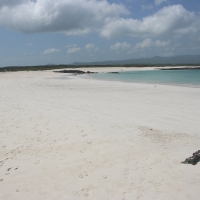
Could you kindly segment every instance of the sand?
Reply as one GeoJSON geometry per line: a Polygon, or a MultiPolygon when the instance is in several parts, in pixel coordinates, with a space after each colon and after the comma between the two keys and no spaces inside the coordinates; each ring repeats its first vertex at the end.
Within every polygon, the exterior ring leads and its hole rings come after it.
{"type": "Polygon", "coordinates": [[[127,83],[84,79],[79,76],[75,76],[57,73],[49,71],[31,72],[0,73],[0,200],[56,200],[80,200],[84,199],[101,200],[168,199],[199,199],[200,193],[200,163],[194,166],[180,163],[200,148],[200,88],[160,85],[127,83]]]}

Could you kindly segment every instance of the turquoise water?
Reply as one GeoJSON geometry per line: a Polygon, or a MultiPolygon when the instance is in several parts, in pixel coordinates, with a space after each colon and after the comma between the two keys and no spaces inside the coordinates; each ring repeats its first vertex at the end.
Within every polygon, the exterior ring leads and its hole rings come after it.
{"type": "Polygon", "coordinates": [[[117,73],[105,73],[91,74],[90,76],[93,78],[102,80],[117,81],[128,82],[143,83],[162,84],[179,85],[183,85],[200,86],[200,70],[144,70],[140,71],[129,71],[117,73]]]}

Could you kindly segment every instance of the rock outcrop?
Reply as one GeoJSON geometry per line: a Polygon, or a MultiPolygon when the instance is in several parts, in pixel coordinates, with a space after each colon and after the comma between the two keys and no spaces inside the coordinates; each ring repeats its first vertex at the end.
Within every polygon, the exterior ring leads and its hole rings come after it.
{"type": "Polygon", "coordinates": [[[189,164],[196,165],[200,160],[200,150],[196,151],[194,154],[193,152],[193,156],[188,158],[184,161],[181,163],[185,164],[189,164]]]}
{"type": "Polygon", "coordinates": [[[83,74],[87,74],[96,73],[94,72],[87,71],[87,72],[79,70],[62,70],[60,71],[55,71],[53,72],[60,73],[71,73],[76,75],[83,74]]]}

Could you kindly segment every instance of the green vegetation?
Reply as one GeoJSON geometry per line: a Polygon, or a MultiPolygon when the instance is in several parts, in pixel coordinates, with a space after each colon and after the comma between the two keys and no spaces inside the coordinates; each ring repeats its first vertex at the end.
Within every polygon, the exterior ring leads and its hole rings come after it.
{"type": "Polygon", "coordinates": [[[41,71],[45,70],[60,69],[67,68],[70,66],[64,65],[42,65],[40,66],[14,66],[4,67],[0,68],[0,72],[10,72],[25,71],[41,71]]]}
{"type": "Polygon", "coordinates": [[[115,60],[117,61],[112,60],[108,61],[90,62],[75,62],[71,64],[67,65],[63,64],[56,65],[52,64],[35,66],[11,66],[0,68],[0,72],[10,71],[14,72],[15,71],[41,71],[45,70],[66,69],[71,68],[75,69],[80,68],[85,68],[85,67],[89,68],[102,67],[102,68],[109,67],[155,67],[178,66],[200,66],[200,55],[182,55],[178,56],[164,57],[157,56],[149,58],[127,59],[129,60],[115,60]]]}

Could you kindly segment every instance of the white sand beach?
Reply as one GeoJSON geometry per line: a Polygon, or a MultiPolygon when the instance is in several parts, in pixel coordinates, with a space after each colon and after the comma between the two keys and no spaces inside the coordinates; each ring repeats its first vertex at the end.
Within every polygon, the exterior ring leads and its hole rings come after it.
{"type": "MultiPolygon", "coordinates": [[[[200,148],[200,88],[147,84],[141,84],[94,80],[48,71],[39,72],[12,72],[0,73],[0,200],[7,200],[99,200],[133,200],[137,199],[152,200],[156,199],[167,200],[200,199],[200,163],[194,166],[189,164],[180,164],[200,148]]],[[[126,70],[121,68],[115,70],[126,70]]],[[[105,70],[114,71],[108,68],[105,70]]]]}

